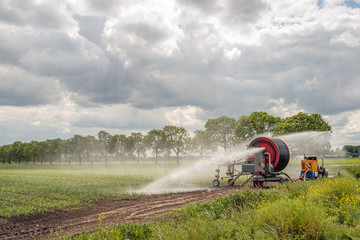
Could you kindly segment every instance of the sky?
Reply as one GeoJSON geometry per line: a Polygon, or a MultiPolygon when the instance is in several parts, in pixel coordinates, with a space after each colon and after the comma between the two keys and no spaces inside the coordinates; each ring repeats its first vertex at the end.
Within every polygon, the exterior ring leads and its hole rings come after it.
{"type": "Polygon", "coordinates": [[[98,131],[105,130],[112,134],[159,129],[166,125],[182,126],[190,132],[203,128],[206,120],[223,116],[237,118],[255,111],[265,111],[275,116],[286,117],[300,112],[319,113],[333,127],[332,148],[360,144],[360,0],[306,0],[300,1],[284,0],[280,1],[242,0],[110,0],[106,1],[94,0],[0,0],[0,145],[9,144],[17,140],[24,141],[69,138],[76,134],[85,135],[96,135],[98,131]]]}

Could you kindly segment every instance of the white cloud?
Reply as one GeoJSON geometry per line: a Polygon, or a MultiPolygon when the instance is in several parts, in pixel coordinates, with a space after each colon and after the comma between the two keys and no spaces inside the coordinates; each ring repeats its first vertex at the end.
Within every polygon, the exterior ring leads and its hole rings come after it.
{"type": "Polygon", "coordinates": [[[203,110],[199,108],[191,106],[188,106],[184,107],[179,107],[174,109],[170,109],[165,112],[165,116],[167,120],[171,125],[175,125],[180,126],[189,127],[193,129],[197,127],[197,128],[201,128],[204,124],[204,122],[199,119],[197,115],[203,110]]]}
{"type": "Polygon", "coordinates": [[[360,117],[360,110],[356,110],[358,111],[345,112],[336,115],[324,116],[324,117],[330,124],[333,128],[332,141],[331,141],[333,148],[337,147],[341,148],[345,145],[360,145],[360,125],[359,121],[360,117]]]}
{"type": "Polygon", "coordinates": [[[359,38],[354,36],[351,32],[347,31],[346,31],[341,34],[332,38],[330,41],[330,44],[344,44],[349,47],[356,47],[360,46],[360,42],[359,38]]]}
{"type": "Polygon", "coordinates": [[[224,55],[230,60],[234,60],[238,59],[241,55],[241,51],[237,48],[235,47],[230,50],[226,50],[224,51],[224,55]]]}
{"type": "Polygon", "coordinates": [[[30,124],[32,125],[37,126],[41,125],[41,121],[35,121],[30,124]]]}
{"type": "Polygon", "coordinates": [[[359,54],[360,10],[342,5],[343,1],[325,1],[323,6],[319,6],[315,0],[296,1],[240,1],[144,0],[136,2],[128,0],[114,1],[81,0],[77,1],[69,0],[55,3],[44,1],[28,1],[19,5],[19,1],[1,1],[0,6],[0,73],[0,119],[2,126],[14,132],[7,135],[31,138],[30,134],[42,132],[44,136],[65,136],[76,133],[88,134],[101,128],[130,130],[158,128],[168,124],[183,124],[189,128],[200,127],[209,118],[225,115],[236,118],[254,111],[267,111],[274,115],[289,116],[301,111],[326,115],[330,119],[343,119],[335,124],[336,132],[347,131],[343,133],[355,142],[356,136],[347,133],[359,127],[348,118],[349,114],[359,110],[360,95],[354,90],[360,88],[358,61],[359,54]]]}
{"type": "Polygon", "coordinates": [[[278,99],[271,99],[268,101],[270,106],[270,107],[267,112],[275,116],[279,116],[283,118],[288,117],[295,115],[300,112],[305,112],[305,110],[299,107],[298,102],[286,103],[285,104],[285,100],[282,98],[278,99]]]}

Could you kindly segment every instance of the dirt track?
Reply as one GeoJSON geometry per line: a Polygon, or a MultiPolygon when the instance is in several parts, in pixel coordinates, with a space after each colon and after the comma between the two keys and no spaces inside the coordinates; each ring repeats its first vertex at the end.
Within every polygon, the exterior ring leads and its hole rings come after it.
{"type": "Polygon", "coordinates": [[[70,209],[27,216],[22,216],[14,218],[8,219],[6,224],[0,223],[0,239],[34,239],[42,237],[51,238],[57,234],[63,235],[68,234],[73,234],[96,229],[99,222],[98,217],[103,212],[105,216],[103,223],[108,223],[108,226],[113,226],[119,223],[132,222],[143,222],[158,217],[161,213],[180,208],[191,203],[200,202],[205,202],[218,197],[224,196],[232,192],[242,191],[245,188],[235,187],[207,191],[209,190],[189,192],[165,194],[157,194],[124,199],[116,198],[111,198],[95,201],[92,207],[77,209],[70,209]]]}

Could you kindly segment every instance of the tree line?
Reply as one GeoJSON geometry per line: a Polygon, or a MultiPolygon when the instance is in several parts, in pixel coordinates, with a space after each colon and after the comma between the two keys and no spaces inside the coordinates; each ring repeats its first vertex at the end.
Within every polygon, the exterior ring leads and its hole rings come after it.
{"type": "Polygon", "coordinates": [[[359,157],[360,151],[360,145],[355,145],[357,146],[351,145],[345,145],[343,148],[343,150],[349,158],[350,157],[359,157]]]}
{"type": "Polygon", "coordinates": [[[76,135],[68,139],[49,139],[45,141],[36,141],[26,142],[16,141],[11,144],[0,146],[0,160],[4,163],[20,162],[31,163],[66,163],[70,164],[75,161],[81,164],[86,161],[91,163],[102,161],[106,163],[111,160],[121,162],[125,160],[133,160],[139,162],[141,158],[145,158],[149,153],[157,164],[159,157],[166,157],[175,156],[177,164],[181,155],[196,156],[202,157],[207,154],[216,151],[219,147],[226,151],[230,148],[235,146],[241,142],[246,141],[257,135],[270,132],[274,135],[278,135],[306,131],[331,131],[331,126],[324,120],[320,114],[309,114],[301,112],[293,116],[284,118],[276,117],[264,112],[254,112],[247,116],[241,116],[238,120],[225,116],[213,119],[209,119],[205,124],[205,130],[195,130],[192,138],[185,128],[171,125],[165,126],[161,129],[155,129],[148,131],[145,135],[140,132],[133,132],[127,136],[124,134],[116,134],[112,135],[104,130],[99,131],[96,137],[90,135],[86,136],[76,135]]]}

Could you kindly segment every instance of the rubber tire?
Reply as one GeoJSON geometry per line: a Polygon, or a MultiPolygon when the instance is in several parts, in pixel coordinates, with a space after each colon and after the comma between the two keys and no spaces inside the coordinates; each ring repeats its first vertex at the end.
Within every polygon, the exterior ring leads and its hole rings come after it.
{"type": "Polygon", "coordinates": [[[234,186],[235,181],[234,183],[233,181],[231,185],[230,182],[234,179],[229,179],[228,182],[228,186],[230,183],[230,186],[234,186]]]}
{"type": "Polygon", "coordinates": [[[219,187],[220,185],[220,181],[218,179],[214,179],[213,182],[213,186],[215,187],[219,187]]]}
{"type": "Polygon", "coordinates": [[[264,182],[263,181],[259,181],[259,185],[258,186],[258,181],[253,181],[253,185],[255,188],[259,188],[260,185],[260,188],[264,188],[264,182]]]}

